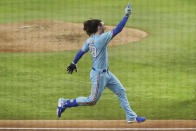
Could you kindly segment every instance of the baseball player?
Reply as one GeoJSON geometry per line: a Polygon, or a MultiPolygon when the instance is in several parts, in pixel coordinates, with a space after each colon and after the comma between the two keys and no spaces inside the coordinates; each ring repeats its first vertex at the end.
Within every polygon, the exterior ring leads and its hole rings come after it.
{"type": "Polygon", "coordinates": [[[70,99],[59,98],[58,103],[57,113],[58,117],[61,117],[61,115],[67,108],[79,106],[86,106],[95,105],[99,99],[105,87],[109,88],[113,93],[117,95],[120,102],[121,106],[124,110],[126,113],[126,120],[128,123],[131,122],[142,122],[146,120],[146,118],[142,117],[138,117],[135,112],[131,109],[127,98],[126,95],[125,89],[115,75],[109,71],[108,66],[108,59],[107,46],[112,38],[114,38],[117,34],[121,32],[133,10],[129,2],[125,9],[125,15],[121,22],[116,26],[116,28],[108,32],[104,32],[106,28],[105,27],[103,21],[97,19],[93,19],[85,21],[84,24],[84,30],[89,36],[89,37],[84,44],[80,50],[76,55],[73,61],[67,68],[68,74],[72,74],[74,70],[77,72],[77,67],[76,65],[79,60],[84,54],[90,50],[91,55],[93,60],[92,69],[90,73],[90,77],[92,85],[91,93],[89,97],[79,97],[75,99],[70,99]]]}

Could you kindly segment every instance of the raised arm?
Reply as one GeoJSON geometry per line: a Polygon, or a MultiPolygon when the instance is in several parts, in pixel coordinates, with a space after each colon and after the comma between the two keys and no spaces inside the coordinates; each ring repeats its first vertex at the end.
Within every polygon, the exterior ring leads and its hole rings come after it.
{"type": "Polygon", "coordinates": [[[125,15],[121,22],[117,25],[115,29],[113,29],[113,36],[111,37],[113,37],[122,31],[122,30],[126,23],[128,19],[131,14],[132,10],[132,7],[130,3],[129,2],[125,9],[125,15]]]}

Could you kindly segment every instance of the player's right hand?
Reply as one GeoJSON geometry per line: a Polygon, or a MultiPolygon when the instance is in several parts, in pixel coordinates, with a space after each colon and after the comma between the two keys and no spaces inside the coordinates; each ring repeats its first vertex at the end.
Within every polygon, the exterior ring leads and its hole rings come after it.
{"type": "Polygon", "coordinates": [[[73,72],[74,69],[76,73],[77,72],[77,68],[76,64],[72,63],[67,67],[67,72],[70,74],[74,73],[73,72]]]}
{"type": "Polygon", "coordinates": [[[125,15],[129,17],[130,16],[132,11],[132,7],[130,3],[128,1],[128,4],[125,9],[125,15]]]}

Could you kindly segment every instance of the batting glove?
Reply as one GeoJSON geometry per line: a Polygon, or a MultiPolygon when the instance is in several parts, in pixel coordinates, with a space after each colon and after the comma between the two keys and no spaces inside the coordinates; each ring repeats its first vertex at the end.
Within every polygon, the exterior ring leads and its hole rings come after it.
{"type": "Polygon", "coordinates": [[[125,9],[125,14],[128,18],[130,16],[132,11],[132,7],[130,3],[128,1],[128,4],[125,9]]]}
{"type": "Polygon", "coordinates": [[[75,69],[75,72],[77,72],[77,68],[76,64],[72,63],[67,67],[67,72],[70,74],[72,74],[75,69]]]}

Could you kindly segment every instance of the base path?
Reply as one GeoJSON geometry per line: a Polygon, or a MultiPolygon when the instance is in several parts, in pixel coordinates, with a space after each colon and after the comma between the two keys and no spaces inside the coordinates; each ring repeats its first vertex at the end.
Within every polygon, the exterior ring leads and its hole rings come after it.
{"type": "Polygon", "coordinates": [[[196,131],[196,120],[147,120],[146,122],[140,123],[126,123],[125,120],[0,120],[0,131],[6,131],[10,130],[11,131],[15,130],[13,131],[29,130],[27,131],[34,130],[50,130],[54,131],[58,130],[59,131],[63,130],[70,131],[129,131],[127,130],[134,131],[196,131]]]}
{"type": "MultiPolygon", "coordinates": [[[[58,51],[73,50],[79,50],[89,36],[83,31],[83,24],[79,23],[75,23],[59,21],[39,20],[34,21],[17,23],[4,24],[0,24],[0,52],[39,52],[58,51]]],[[[137,29],[128,28],[124,28],[122,32],[113,39],[109,45],[110,46],[114,46],[123,44],[127,44],[133,42],[139,41],[147,37],[148,35],[147,33],[141,30],[137,29]]],[[[106,27],[107,31],[111,30],[116,27],[108,26],[106,27]]]]}

